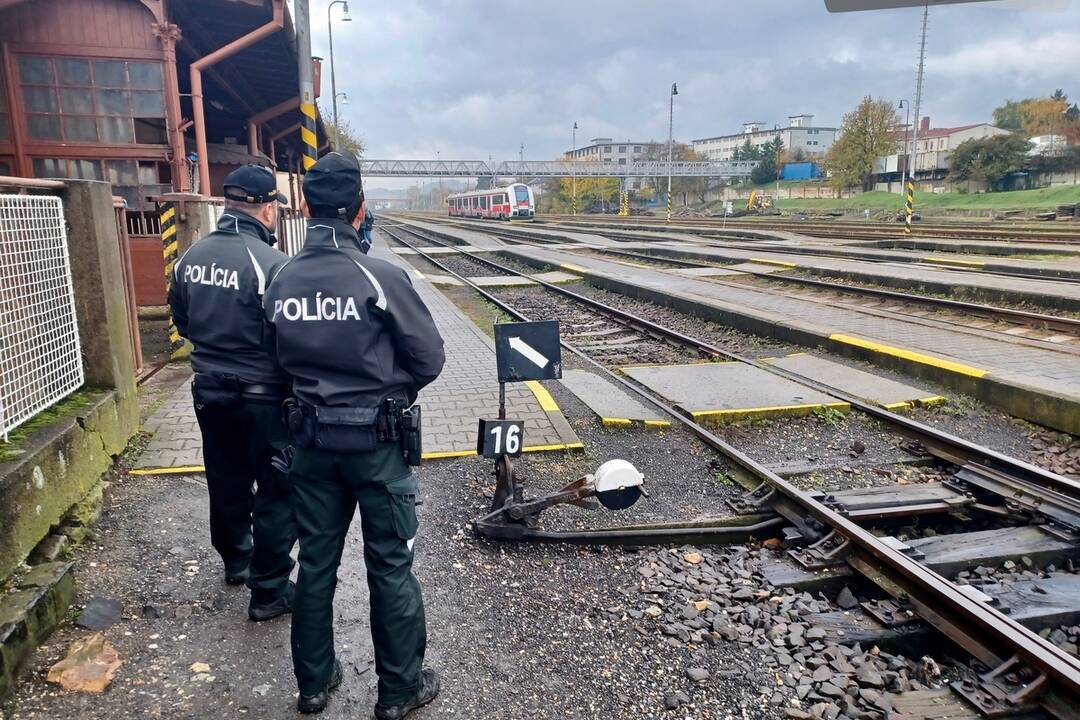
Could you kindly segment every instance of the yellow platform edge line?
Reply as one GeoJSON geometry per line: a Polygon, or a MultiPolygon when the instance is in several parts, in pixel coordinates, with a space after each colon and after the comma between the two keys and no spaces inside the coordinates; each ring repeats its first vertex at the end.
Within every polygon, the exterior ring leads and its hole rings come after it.
{"type": "Polygon", "coordinates": [[[670,427],[672,424],[672,422],[667,420],[645,420],[644,423],[646,427],[670,427]]]}
{"type": "Polygon", "coordinates": [[[798,264],[789,262],[764,258],[751,257],[748,261],[757,263],[790,268],[797,268],[798,264]]]}
{"type": "Polygon", "coordinates": [[[811,410],[819,408],[851,409],[848,402],[832,402],[830,403],[812,403],[791,405],[724,409],[696,411],[691,412],[692,417],[709,417],[747,414],[804,410],[811,410]]]}
{"type": "Polygon", "coordinates": [[[192,466],[182,466],[154,468],[144,468],[129,470],[127,474],[138,476],[172,474],[187,474],[202,473],[206,471],[203,465],[192,466]]]}
{"type": "MultiPolygon", "coordinates": [[[[128,471],[129,475],[145,476],[150,475],[185,474],[205,473],[205,466],[184,466],[136,469],[128,471]]],[[[522,452],[536,452],[564,450],[584,449],[584,444],[580,442],[542,445],[526,446],[522,452]]],[[[458,451],[445,451],[422,453],[422,459],[427,460],[474,456],[478,453],[474,449],[458,451]]]]}
{"type": "Polygon", "coordinates": [[[963,266],[967,267],[984,268],[986,262],[965,260],[934,256],[924,256],[919,259],[923,262],[963,266]]]}
{"type": "Polygon", "coordinates": [[[538,381],[533,380],[525,382],[536,398],[544,412],[560,412],[559,406],[546,388],[538,381]]]}
{"type": "Polygon", "coordinates": [[[573,272],[583,273],[587,273],[588,271],[586,268],[572,264],[568,263],[563,263],[559,265],[564,269],[569,270],[573,272]]]}
{"type": "Polygon", "coordinates": [[[625,427],[633,425],[632,420],[625,418],[614,418],[602,417],[601,420],[602,424],[607,427],[625,427]]]}
{"type": "Polygon", "coordinates": [[[959,363],[912,351],[887,345],[864,339],[842,334],[834,334],[829,336],[830,340],[847,344],[866,349],[883,354],[939,368],[952,372],[977,378],[981,378],[988,374],[988,371],[959,363]]]}
{"type": "Polygon", "coordinates": [[[916,400],[919,405],[925,407],[929,407],[947,403],[947,397],[939,395],[935,395],[924,398],[920,398],[916,400]]]}
{"type": "Polygon", "coordinates": [[[913,407],[915,401],[898,401],[900,402],[888,403],[883,405],[884,409],[889,410],[896,410],[907,409],[913,407]]]}

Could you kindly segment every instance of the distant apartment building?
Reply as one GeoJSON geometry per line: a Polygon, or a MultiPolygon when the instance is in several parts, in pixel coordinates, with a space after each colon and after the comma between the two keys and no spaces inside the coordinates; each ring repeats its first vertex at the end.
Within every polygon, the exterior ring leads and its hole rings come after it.
{"type": "MultiPolygon", "coordinates": [[[[915,159],[915,177],[920,180],[936,180],[944,178],[949,168],[949,157],[963,141],[1007,134],[1008,132],[989,123],[978,123],[952,127],[932,128],[929,116],[920,121],[918,143],[915,159]]],[[[879,157],[875,164],[875,172],[883,182],[899,180],[903,174],[912,146],[912,127],[900,126],[894,132],[897,142],[897,152],[887,156],[879,157]]]]}
{"type": "Polygon", "coordinates": [[[624,165],[639,160],[646,159],[651,150],[663,144],[651,141],[647,142],[635,142],[628,140],[624,142],[616,142],[611,138],[593,138],[587,146],[572,149],[565,153],[566,157],[571,160],[587,162],[611,162],[624,165]]]}
{"type": "Polygon", "coordinates": [[[737,148],[743,147],[748,140],[751,146],[759,148],[773,141],[776,137],[780,137],[786,150],[793,152],[800,150],[809,158],[819,158],[828,150],[836,139],[837,129],[813,125],[814,116],[810,114],[789,115],[787,127],[766,128],[766,123],[755,121],[745,123],[741,133],[737,133],[693,140],[692,146],[695,153],[710,160],[732,160],[737,148]]]}
{"type": "MultiPolygon", "coordinates": [[[[566,158],[578,162],[604,162],[625,165],[641,160],[655,159],[667,157],[662,152],[658,155],[658,151],[666,151],[666,143],[659,143],[652,141],[634,141],[616,142],[611,138],[593,138],[587,146],[572,149],[565,153],[566,158]]],[[[642,186],[643,182],[642,178],[633,178],[628,181],[628,189],[637,190],[642,186]]]]}

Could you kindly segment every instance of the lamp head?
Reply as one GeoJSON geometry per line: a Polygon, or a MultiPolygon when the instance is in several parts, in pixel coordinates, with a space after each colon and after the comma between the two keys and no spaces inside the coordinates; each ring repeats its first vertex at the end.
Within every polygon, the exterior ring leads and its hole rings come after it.
{"type": "Polygon", "coordinates": [[[343,14],[342,18],[341,18],[343,22],[351,22],[352,19],[349,13],[349,6],[347,2],[343,5],[343,14]]]}

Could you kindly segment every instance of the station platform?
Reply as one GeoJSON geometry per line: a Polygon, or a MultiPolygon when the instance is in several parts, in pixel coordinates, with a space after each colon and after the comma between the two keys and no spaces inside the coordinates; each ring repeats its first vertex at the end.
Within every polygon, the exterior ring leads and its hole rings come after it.
{"type": "MultiPolygon", "coordinates": [[[[683,276],[657,268],[620,264],[611,260],[542,247],[503,245],[503,253],[535,266],[559,268],[581,275],[597,286],[702,316],[747,332],[827,350],[896,369],[913,376],[932,379],[976,397],[1011,414],[1066,432],[1080,433],[1080,366],[1076,349],[923,318],[898,319],[882,312],[834,306],[804,298],[790,297],[772,290],[683,276]]],[[[445,226],[440,231],[449,234],[459,231],[445,226]]]]}
{"type": "MultiPolygon", "coordinates": [[[[614,241],[605,236],[603,242],[585,244],[597,248],[612,247],[657,255],[671,255],[708,262],[731,263],[753,262],[768,269],[752,268],[759,273],[792,270],[903,289],[917,289],[950,295],[961,294],[985,302],[1033,303],[1039,307],[1080,312],[1080,283],[1053,279],[1056,274],[1070,280],[1080,276],[1080,258],[1070,257],[1053,260],[1025,260],[942,252],[937,254],[830,243],[817,237],[798,235],[787,252],[781,244],[764,246],[751,242],[739,243],[732,238],[737,247],[718,247],[706,245],[707,237],[680,233],[673,232],[619,231],[622,237],[640,237],[640,241],[614,241]],[[988,274],[996,270],[1044,275],[1046,280],[988,274]],[[806,255],[791,250],[811,250],[822,255],[806,255]]],[[[528,232],[538,237],[557,236],[562,231],[540,227],[528,232]]]]}
{"type": "Polygon", "coordinates": [[[719,423],[780,417],[804,416],[825,408],[845,412],[850,409],[849,404],[795,382],[772,374],[754,366],[736,362],[720,362],[683,365],[621,367],[623,373],[675,404],[678,409],[697,420],[719,423]]]}
{"type": "MultiPolygon", "coordinates": [[[[493,342],[481,330],[422,275],[378,241],[371,254],[405,267],[411,273],[414,286],[431,313],[445,342],[446,363],[439,378],[421,391],[418,401],[423,408],[424,460],[475,455],[478,418],[496,418],[498,410],[498,386],[493,342]]],[[[154,436],[136,463],[133,474],[198,473],[203,471],[201,435],[194,415],[189,381],[177,389],[143,424],[154,436]]],[[[523,421],[525,430],[525,452],[538,452],[582,449],[583,444],[561,413],[555,401],[540,382],[507,384],[507,416],[523,421]]]]}

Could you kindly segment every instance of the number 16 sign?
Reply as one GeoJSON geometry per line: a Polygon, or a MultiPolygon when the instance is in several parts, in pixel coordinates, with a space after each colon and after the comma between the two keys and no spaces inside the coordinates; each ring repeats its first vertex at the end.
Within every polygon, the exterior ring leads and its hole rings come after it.
{"type": "Polygon", "coordinates": [[[516,420],[490,420],[480,419],[479,423],[477,443],[477,453],[486,458],[496,459],[504,455],[512,457],[517,457],[521,455],[524,444],[524,433],[523,422],[516,420]]]}

